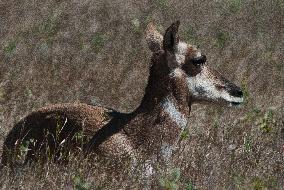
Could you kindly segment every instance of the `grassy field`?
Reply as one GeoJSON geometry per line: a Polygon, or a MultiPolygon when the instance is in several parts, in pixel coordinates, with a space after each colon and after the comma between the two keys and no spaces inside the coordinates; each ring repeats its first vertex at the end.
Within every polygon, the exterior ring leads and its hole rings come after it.
{"type": "Polygon", "coordinates": [[[207,56],[210,65],[241,86],[245,95],[245,104],[238,109],[209,105],[193,105],[190,124],[171,163],[166,166],[161,166],[158,173],[151,179],[141,179],[138,174],[125,173],[115,177],[106,175],[100,160],[81,161],[74,157],[67,167],[50,163],[43,167],[20,168],[13,174],[7,174],[4,169],[0,174],[0,189],[141,189],[147,185],[155,189],[284,189],[284,32],[284,0],[198,0],[143,0],[139,1],[129,0],[93,0],[67,1],[61,0],[0,1],[0,143],[1,147],[6,135],[14,123],[31,111],[43,106],[56,103],[73,102],[96,103],[125,112],[130,112],[138,106],[143,95],[149,73],[150,52],[147,47],[144,37],[144,31],[147,23],[153,21],[161,32],[174,21],[181,19],[180,37],[189,43],[198,45],[207,56]]]}

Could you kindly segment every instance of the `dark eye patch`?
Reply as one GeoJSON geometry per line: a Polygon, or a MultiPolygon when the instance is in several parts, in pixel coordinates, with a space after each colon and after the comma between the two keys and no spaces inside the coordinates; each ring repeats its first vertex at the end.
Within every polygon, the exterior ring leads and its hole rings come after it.
{"type": "Polygon", "coordinates": [[[200,65],[205,63],[207,59],[205,55],[201,55],[201,56],[196,58],[192,58],[190,61],[195,65],[200,65]]]}

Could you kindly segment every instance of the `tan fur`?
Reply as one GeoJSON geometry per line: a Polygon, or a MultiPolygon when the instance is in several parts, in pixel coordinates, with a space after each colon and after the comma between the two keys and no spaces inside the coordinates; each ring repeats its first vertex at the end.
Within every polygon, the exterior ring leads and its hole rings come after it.
{"type": "MultiPolygon", "coordinates": [[[[15,125],[6,137],[3,148],[2,164],[12,166],[16,163],[19,152],[19,147],[26,141],[30,141],[29,150],[25,158],[25,162],[40,160],[45,161],[48,159],[55,161],[68,159],[69,152],[79,150],[85,154],[94,153],[112,158],[133,157],[137,155],[143,156],[148,159],[163,153],[163,146],[174,146],[187,122],[194,99],[188,88],[188,76],[193,76],[199,74],[201,66],[193,66],[189,59],[189,63],[178,64],[175,55],[179,38],[177,34],[179,22],[175,22],[167,30],[163,38],[156,30],[153,25],[149,24],[146,34],[146,39],[149,47],[153,52],[150,71],[150,75],[143,99],[139,107],[130,114],[120,113],[116,111],[98,106],[94,106],[85,104],[59,104],[45,107],[31,113],[25,117],[15,125]]],[[[193,47],[187,51],[196,51],[193,47]]]]}
{"type": "MultiPolygon", "coordinates": [[[[14,149],[17,148],[17,144],[24,142],[24,141],[32,139],[37,142],[43,143],[44,139],[48,138],[49,134],[52,134],[50,141],[56,141],[57,145],[52,146],[50,142],[50,151],[56,153],[56,147],[66,139],[70,140],[75,133],[80,133],[81,130],[83,136],[84,134],[84,138],[90,139],[95,133],[112,118],[107,114],[110,110],[101,107],[84,104],[59,104],[46,107],[45,107],[31,113],[16,124],[6,138],[3,148],[2,162],[5,166],[9,162],[14,153],[14,149]]],[[[35,149],[41,149],[38,147],[32,147],[35,149]]],[[[28,160],[34,158],[26,158],[28,160]]],[[[31,154],[35,154],[32,151],[31,154]]],[[[37,150],[31,150],[34,151],[39,151],[37,150]]]]}

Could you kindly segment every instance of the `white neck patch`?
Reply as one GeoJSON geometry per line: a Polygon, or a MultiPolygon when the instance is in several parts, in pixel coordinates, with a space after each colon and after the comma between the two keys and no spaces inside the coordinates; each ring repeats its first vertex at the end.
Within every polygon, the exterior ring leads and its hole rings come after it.
{"type": "Polygon", "coordinates": [[[166,98],[162,103],[162,107],[167,114],[168,114],[172,121],[173,121],[182,129],[184,129],[187,125],[187,117],[178,110],[175,106],[173,102],[168,98],[166,98]]]}

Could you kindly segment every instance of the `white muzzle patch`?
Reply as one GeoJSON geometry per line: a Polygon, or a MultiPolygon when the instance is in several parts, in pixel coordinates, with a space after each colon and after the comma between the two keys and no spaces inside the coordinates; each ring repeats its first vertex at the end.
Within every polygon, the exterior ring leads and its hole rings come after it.
{"type": "Polygon", "coordinates": [[[218,101],[223,100],[232,104],[239,104],[243,102],[243,98],[241,97],[236,97],[229,94],[229,92],[224,89],[217,89],[214,84],[214,79],[209,76],[205,74],[204,74],[202,70],[200,73],[193,77],[187,77],[187,83],[190,93],[192,93],[193,97],[199,100],[212,101],[218,101]]]}

